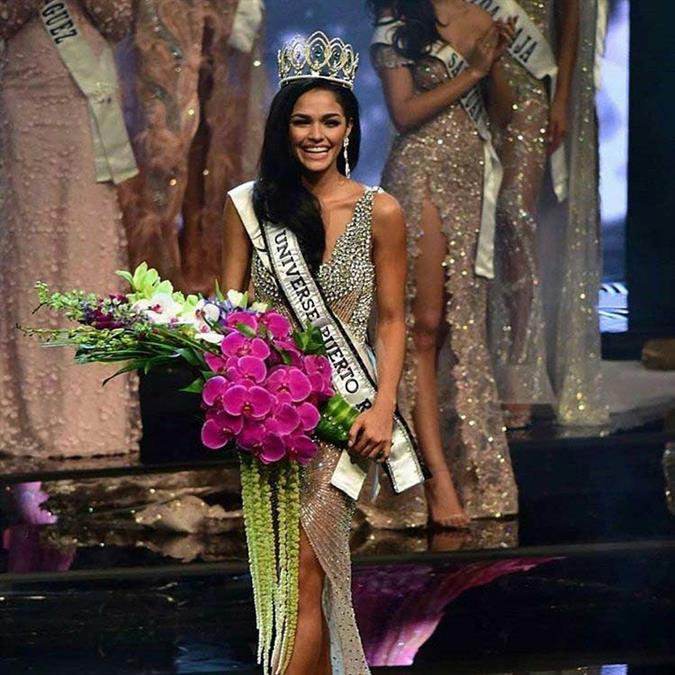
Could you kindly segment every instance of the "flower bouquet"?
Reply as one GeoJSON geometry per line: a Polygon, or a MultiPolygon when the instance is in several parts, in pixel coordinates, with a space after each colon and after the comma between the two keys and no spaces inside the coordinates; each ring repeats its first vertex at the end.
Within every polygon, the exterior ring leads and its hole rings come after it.
{"type": "Polygon", "coordinates": [[[21,329],[39,338],[46,347],[74,346],[76,363],[122,363],[122,367],[109,378],[128,372],[184,363],[194,371],[195,379],[185,390],[201,395],[204,418],[201,434],[203,444],[210,449],[236,449],[240,459],[243,508],[259,635],[259,659],[265,667],[282,673],[292,650],[297,610],[299,531],[299,465],[309,462],[317,450],[317,439],[342,444],[359,412],[332,390],[332,367],[326,355],[319,327],[311,326],[295,331],[286,317],[260,303],[250,303],[247,294],[231,291],[208,299],[174,291],[172,285],[143,263],[133,273],[117,272],[130,286],[130,293],[102,297],[82,291],[55,292],[39,281],[36,285],[40,304],[78,323],[65,329],[21,329]]]}

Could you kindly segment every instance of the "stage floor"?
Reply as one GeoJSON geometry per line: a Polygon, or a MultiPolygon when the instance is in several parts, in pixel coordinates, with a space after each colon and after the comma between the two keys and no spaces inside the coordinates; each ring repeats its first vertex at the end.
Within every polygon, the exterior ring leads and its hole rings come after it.
{"type": "MultiPolygon", "coordinates": [[[[675,506],[672,501],[675,478],[675,445],[661,420],[628,432],[561,430],[547,423],[511,435],[510,445],[520,492],[520,516],[515,519],[475,521],[469,534],[375,530],[357,521],[353,530],[354,602],[368,657],[376,673],[596,673],[600,675],[652,675],[675,672],[675,506]]],[[[238,494],[237,469],[232,459],[197,450],[198,412],[179,404],[170,411],[145,410],[147,434],[140,454],[110,459],[31,462],[0,459],[4,501],[0,563],[0,673],[95,673],[126,674],[254,672],[255,626],[238,494]],[[49,499],[43,505],[59,518],[57,522],[30,526],[41,489],[49,499]],[[196,533],[187,531],[207,508],[209,516],[196,533]]]]}

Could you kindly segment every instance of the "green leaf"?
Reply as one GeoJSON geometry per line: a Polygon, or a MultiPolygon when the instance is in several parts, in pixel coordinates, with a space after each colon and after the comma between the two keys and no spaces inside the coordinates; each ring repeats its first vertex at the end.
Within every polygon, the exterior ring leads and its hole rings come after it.
{"type": "Polygon", "coordinates": [[[188,393],[195,393],[200,394],[202,391],[204,386],[204,382],[202,378],[197,378],[189,385],[185,387],[180,389],[180,391],[188,393]]]}
{"type": "Polygon", "coordinates": [[[248,337],[256,337],[256,332],[252,328],[247,325],[243,323],[236,324],[236,329],[243,334],[248,337]]]}
{"type": "Polygon", "coordinates": [[[118,270],[117,272],[116,270],[116,275],[120,277],[126,281],[131,285],[133,285],[133,275],[129,272],[125,270],[118,270]]]}
{"type": "Polygon", "coordinates": [[[226,301],[225,300],[225,296],[223,293],[219,283],[218,279],[215,279],[215,295],[218,300],[222,302],[226,301]]]}

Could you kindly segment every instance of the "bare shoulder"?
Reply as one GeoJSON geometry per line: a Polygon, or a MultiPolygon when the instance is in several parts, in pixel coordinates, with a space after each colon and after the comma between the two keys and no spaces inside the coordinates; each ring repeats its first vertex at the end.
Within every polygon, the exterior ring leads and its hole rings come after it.
{"type": "Polygon", "coordinates": [[[391,195],[383,191],[375,195],[373,206],[372,229],[373,235],[376,242],[385,242],[389,245],[400,241],[401,245],[405,245],[406,229],[404,212],[397,200],[391,195]]]}
{"type": "Polygon", "coordinates": [[[378,222],[385,223],[389,221],[395,221],[403,218],[403,211],[398,201],[392,195],[382,190],[375,194],[373,205],[373,218],[374,224],[378,222]]]}

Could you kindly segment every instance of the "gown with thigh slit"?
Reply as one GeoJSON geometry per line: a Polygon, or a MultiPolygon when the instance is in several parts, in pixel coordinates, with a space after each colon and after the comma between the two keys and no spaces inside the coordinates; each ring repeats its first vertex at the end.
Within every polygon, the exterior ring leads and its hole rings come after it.
{"type": "MultiPolygon", "coordinates": [[[[325,573],[323,601],[324,612],[330,633],[332,673],[342,675],[363,675],[369,672],[355,620],[351,596],[351,569],[349,537],[356,502],[329,483],[342,451],[338,447],[321,441],[318,451],[309,464],[302,469],[301,495],[301,524],[325,573]]],[[[375,289],[375,274],[371,256],[372,230],[372,206],[378,188],[367,188],[355,207],[354,216],[343,234],[339,237],[328,261],[320,266],[317,281],[332,310],[350,330],[354,340],[364,342],[375,289]]],[[[293,321],[292,314],[279,293],[276,282],[255,252],[252,261],[252,285],[256,300],[267,303],[293,321]]]]}
{"type": "MultiPolygon", "coordinates": [[[[476,275],[474,269],[482,207],[483,165],[482,140],[460,103],[456,102],[422,125],[396,136],[384,170],[382,186],[398,199],[405,213],[407,223],[409,267],[407,290],[407,352],[401,395],[402,412],[409,417],[414,405],[416,381],[416,357],[412,334],[414,323],[412,305],[416,294],[425,292],[423,288],[416,288],[414,272],[423,233],[421,217],[425,202],[430,202],[438,213],[447,247],[444,262],[447,301],[444,316],[450,331],[438,358],[438,375],[441,429],[446,457],[467,513],[472,518],[501,516],[517,513],[517,494],[486,337],[488,280],[476,275]]],[[[376,504],[363,503],[363,509],[370,523],[377,527],[401,528],[425,525],[427,515],[422,486],[412,488],[394,501],[385,483],[376,504]]],[[[430,90],[446,81],[448,76],[445,66],[432,56],[414,62],[403,59],[389,46],[377,45],[372,54],[376,69],[402,67],[410,68],[417,92],[430,90]]]]}

